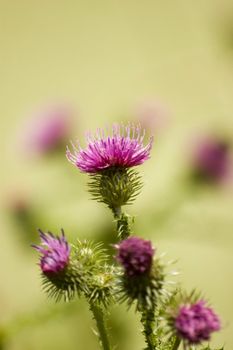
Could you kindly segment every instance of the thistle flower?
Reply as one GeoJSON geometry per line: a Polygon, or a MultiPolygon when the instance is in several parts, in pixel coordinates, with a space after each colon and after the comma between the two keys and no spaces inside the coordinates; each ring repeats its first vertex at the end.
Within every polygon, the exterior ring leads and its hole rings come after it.
{"type": "Polygon", "coordinates": [[[229,146],[226,142],[213,137],[207,137],[204,139],[199,141],[199,144],[195,148],[192,157],[192,164],[194,172],[201,178],[212,181],[219,181],[223,179],[227,175],[229,168],[229,146]]]}
{"type": "Polygon", "coordinates": [[[67,265],[68,265],[69,261],[70,252],[70,248],[64,234],[63,229],[61,237],[55,236],[51,233],[43,233],[40,229],[39,231],[42,245],[32,245],[41,254],[40,261],[40,265],[41,269],[44,274],[56,274],[64,270],[67,265]]]}
{"type": "Polygon", "coordinates": [[[198,344],[205,340],[209,340],[211,333],[220,329],[220,321],[218,317],[213,310],[209,307],[205,306],[205,301],[200,300],[193,304],[187,304],[180,306],[178,313],[174,321],[174,326],[179,337],[183,338],[186,341],[191,344],[198,344]]]}
{"type": "Polygon", "coordinates": [[[133,167],[141,164],[149,158],[150,152],[152,145],[152,137],[146,146],[143,145],[143,141],[145,132],[141,130],[140,126],[129,125],[125,126],[115,125],[112,128],[112,136],[105,136],[104,130],[99,129],[94,137],[89,134],[87,136],[87,140],[88,144],[86,149],[83,150],[79,145],[77,149],[73,144],[73,155],[67,146],[66,154],[69,161],[79,168],[82,172],[89,173],[97,173],[103,170],[114,167],[114,168],[118,167],[125,168],[133,167]]]}
{"type": "Polygon", "coordinates": [[[116,257],[117,261],[124,267],[125,273],[129,276],[136,276],[143,275],[149,272],[151,268],[153,257],[155,251],[150,241],[139,238],[139,237],[132,236],[127,239],[122,241],[118,246],[117,244],[118,253],[116,257]]]}

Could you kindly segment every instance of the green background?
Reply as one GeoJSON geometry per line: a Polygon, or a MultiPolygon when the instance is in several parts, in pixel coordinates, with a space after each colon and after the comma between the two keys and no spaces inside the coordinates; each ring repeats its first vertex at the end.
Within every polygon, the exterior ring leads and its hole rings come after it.
{"type": "MultiPolygon", "coordinates": [[[[67,162],[63,154],[45,158],[29,159],[21,153],[19,137],[29,111],[52,101],[66,101],[72,105],[77,115],[72,135],[83,138],[84,130],[108,125],[132,117],[132,111],[139,101],[155,98],[167,106],[170,113],[169,123],[165,129],[156,135],[151,159],[140,168],[145,184],[142,194],[128,211],[136,216],[136,230],[138,235],[152,239],[159,252],[167,252],[168,258],[178,259],[177,268],[182,271],[179,278],[188,289],[198,287],[204,292],[221,316],[223,328],[221,332],[213,336],[213,345],[220,346],[226,342],[226,349],[231,350],[233,345],[233,290],[232,269],[233,187],[231,183],[218,188],[206,187],[189,191],[182,181],[186,171],[187,146],[194,135],[204,131],[218,131],[228,139],[232,136],[233,84],[232,74],[233,44],[233,5],[231,0],[124,0],[48,1],[22,0],[0,0],[0,105],[1,125],[0,132],[1,154],[0,191],[1,195],[0,294],[0,334],[6,332],[10,335],[5,348],[10,350],[49,349],[98,349],[97,341],[90,328],[91,318],[84,302],[73,303],[69,306],[57,305],[47,299],[41,290],[36,256],[28,244],[37,236],[33,230],[32,237],[16,224],[9,212],[9,197],[16,194],[25,195],[29,200],[37,216],[32,225],[57,232],[63,227],[70,239],[89,237],[99,240],[105,234],[114,235],[111,214],[102,206],[90,201],[86,189],[87,177],[79,172],[67,162]]],[[[119,349],[141,349],[144,343],[140,333],[138,319],[133,312],[126,313],[125,308],[116,306],[113,311],[115,316],[111,326],[114,339],[119,342],[119,349]]]]}

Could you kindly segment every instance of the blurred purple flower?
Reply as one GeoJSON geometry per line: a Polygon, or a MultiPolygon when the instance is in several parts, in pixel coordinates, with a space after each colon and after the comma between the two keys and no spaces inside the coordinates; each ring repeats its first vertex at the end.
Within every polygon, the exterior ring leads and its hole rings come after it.
{"type": "Polygon", "coordinates": [[[159,131],[165,128],[169,122],[170,113],[169,112],[168,108],[159,101],[155,99],[151,99],[149,100],[145,100],[138,104],[133,112],[134,117],[142,126],[144,128],[148,131],[154,133],[159,131]]]}
{"type": "Polygon", "coordinates": [[[143,275],[149,272],[152,266],[153,256],[155,251],[152,246],[151,241],[142,239],[138,237],[132,236],[122,241],[115,247],[118,249],[118,253],[115,259],[125,268],[125,273],[129,276],[136,276],[143,275]]]}
{"type": "Polygon", "coordinates": [[[26,131],[26,140],[27,152],[42,154],[49,152],[57,148],[62,144],[63,144],[69,135],[71,130],[71,112],[69,108],[65,106],[55,105],[57,106],[51,106],[38,113],[32,120],[28,123],[26,131]]]}
{"type": "Polygon", "coordinates": [[[178,335],[182,338],[186,340],[191,344],[197,344],[203,341],[211,339],[210,338],[211,333],[220,329],[220,321],[218,317],[210,307],[205,307],[205,302],[201,300],[193,304],[189,304],[181,306],[179,310],[178,314],[175,320],[175,327],[178,335]]]}
{"type": "Polygon", "coordinates": [[[56,274],[64,270],[67,265],[68,265],[69,261],[70,252],[70,248],[64,234],[63,229],[61,237],[55,236],[51,233],[44,233],[39,229],[41,241],[41,245],[32,245],[32,247],[36,249],[41,254],[40,261],[40,265],[41,269],[44,274],[56,274]]]}
{"type": "Polygon", "coordinates": [[[194,172],[198,175],[208,180],[217,181],[222,180],[228,174],[229,166],[229,147],[227,143],[223,141],[213,137],[207,137],[204,139],[199,141],[194,150],[192,158],[192,163],[194,172]]]}
{"type": "Polygon", "coordinates": [[[124,168],[133,167],[139,165],[149,158],[150,152],[152,145],[152,138],[150,138],[149,143],[144,147],[143,142],[145,132],[139,126],[129,125],[125,126],[115,125],[112,128],[112,136],[105,136],[104,130],[99,129],[93,138],[89,133],[87,137],[88,146],[84,151],[79,145],[77,149],[73,144],[73,155],[67,146],[66,154],[69,161],[79,168],[82,172],[91,173],[95,173],[111,167],[126,167],[124,168]]]}

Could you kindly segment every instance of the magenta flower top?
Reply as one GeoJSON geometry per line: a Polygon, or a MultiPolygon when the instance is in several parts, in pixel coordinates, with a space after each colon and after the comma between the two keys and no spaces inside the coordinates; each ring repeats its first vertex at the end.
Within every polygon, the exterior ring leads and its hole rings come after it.
{"type": "Polygon", "coordinates": [[[124,267],[125,273],[129,276],[137,276],[145,274],[149,272],[151,268],[152,262],[153,260],[154,250],[152,246],[151,241],[142,239],[136,236],[132,236],[122,241],[115,247],[118,249],[118,253],[116,257],[117,261],[124,267]]]}
{"type": "Polygon", "coordinates": [[[218,317],[210,307],[205,306],[205,302],[201,300],[192,305],[188,304],[180,307],[178,315],[175,320],[175,327],[179,336],[184,339],[185,339],[191,344],[197,344],[203,341],[211,339],[210,338],[211,333],[220,329],[220,321],[218,317]]]}
{"type": "Polygon", "coordinates": [[[43,273],[48,274],[53,273],[55,274],[61,272],[68,265],[69,261],[70,252],[70,248],[64,234],[63,229],[61,237],[55,236],[51,233],[44,233],[40,230],[41,246],[37,245],[32,246],[41,254],[40,261],[40,266],[43,273]]]}
{"type": "Polygon", "coordinates": [[[143,141],[145,132],[141,130],[140,126],[129,125],[125,126],[115,125],[112,128],[112,135],[105,135],[104,130],[99,129],[93,138],[89,133],[87,136],[87,145],[86,149],[82,149],[80,146],[76,147],[73,144],[73,154],[68,147],[66,154],[69,161],[79,168],[82,172],[91,173],[95,173],[111,167],[133,167],[141,164],[149,158],[150,152],[152,145],[152,138],[150,139],[148,144],[144,146],[143,141]]]}

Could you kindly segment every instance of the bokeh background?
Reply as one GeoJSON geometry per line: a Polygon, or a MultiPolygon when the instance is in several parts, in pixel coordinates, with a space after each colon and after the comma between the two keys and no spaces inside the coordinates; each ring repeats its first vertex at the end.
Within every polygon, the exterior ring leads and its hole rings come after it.
{"type": "MultiPolygon", "coordinates": [[[[86,190],[87,176],[79,173],[65,158],[65,143],[77,138],[83,141],[85,130],[110,125],[114,122],[139,120],[156,136],[151,159],[140,168],[145,185],[141,195],[128,212],[136,216],[136,234],[152,239],[159,252],[167,252],[167,259],[178,258],[177,267],[181,272],[179,279],[187,289],[198,287],[204,292],[222,318],[223,330],[212,338],[216,347],[226,343],[225,350],[231,350],[233,345],[233,281],[232,270],[233,186],[230,178],[219,183],[195,184],[190,179],[189,158],[193,140],[202,135],[218,135],[230,145],[232,141],[233,81],[233,4],[231,0],[124,0],[104,0],[28,1],[0,0],[0,105],[1,125],[0,132],[1,154],[0,191],[1,195],[0,294],[0,344],[4,350],[97,349],[98,343],[89,325],[94,326],[86,304],[82,301],[56,305],[42,293],[36,255],[29,246],[37,240],[36,227],[58,233],[62,226],[70,240],[86,237],[110,242],[115,239],[112,218],[107,209],[90,200],[86,190]],[[69,118],[70,128],[63,138],[63,144],[53,150],[41,149],[32,152],[31,143],[37,126],[27,126],[50,105],[64,106],[69,118]]],[[[114,341],[121,350],[131,349],[138,350],[143,347],[143,338],[137,330],[140,326],[138,318],[133,311],[127,313],[124,306],[114,306],[110,323],[114,341]]]]}

